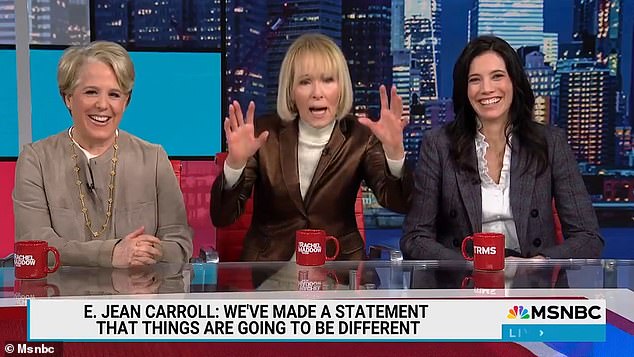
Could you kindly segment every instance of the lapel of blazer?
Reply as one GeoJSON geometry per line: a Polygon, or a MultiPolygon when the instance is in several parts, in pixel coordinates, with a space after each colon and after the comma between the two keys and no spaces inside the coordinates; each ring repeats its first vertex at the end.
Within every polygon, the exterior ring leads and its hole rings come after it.
{"type": "Polygon", "coordinates": [[[289,194],[291,200],[296,206],[303,216],[307,216],[306,211],[301,196],[299,184],[297,151],[298,139],[298,124],[297,119],[289,122],[282,122],[279,137],[279,154],[283,180],[289,194]]]}
{"type": "MultiPolygon", "coordinates": [[[[455,174],[458,187],[462,200],[467,211],[471,227],[473,233],[482,231],[482,210],[481,187],[478,173],[470,173],[459,168],[456,167],[455,174]]],[[[475,167],[477,171],[477,160],[475,152],[475,145],[473,141],[467,153],[472,156],[471,161],[475,163],[475,167]]]]}
{"type": "Polygon", "coordinates": [[[346,138],[344,132],[347,132],[347,126],[346,119],[344,116],[340,121],[336,122],[330,139],[323,150],[323,152],[329,154],[322,154],[320,158],[304,200],[305,206],[307,206],[321,178],[331,163],[334,157],[336,157],[338,152],[342,147],[346,138]]]}
{"type": "Polygon", "coordinates": [[[528,157],[526,151],[521,149],[520,144],[514,137],[513,139],[510,176],[510,203],[515,223],[521,250],[525,253],[529,248],[527,239],[521,239],[521,237],[526,237],[528,222],[528,211],[530,207],[533,187],[535,183],[535,166],[531,165],[527,172],[528,157]]]}

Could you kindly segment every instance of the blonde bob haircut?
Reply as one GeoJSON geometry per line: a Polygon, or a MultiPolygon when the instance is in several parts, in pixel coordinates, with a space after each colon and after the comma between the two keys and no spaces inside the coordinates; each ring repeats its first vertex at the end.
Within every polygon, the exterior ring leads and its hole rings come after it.
{"type": "Polygon", "coordinates": [[[277,113],[283,121],[292,121],[297,117],[298,113],[297,107],[293,99],[293,92],[296,75],[295,71],[297,61],[307,57],[312,57],[313,61],[326,73],[332,73],[336,78],[340,86],[340,94],[337,105],[335,118],[340,119],[349,113],[352,107],[353,93],[351,80],[347,64],[343,53],[333,40],[324,35],[316,33],[308,33],[297,38],[288,49],[282,63],[279,76],[277,102],[277,113]]]}
{"type": "MultiPolygon", "coordinates": [[[[114,73],[121,91],[129,96],[134,85],[135,73],[133,64],[127,51],[120,45],[116,43],[107,41],[95,41],[86,45],[69,47],[64,52],[58,64],[57,78],[59,91],[63,99],[72,93],[78,84],[80,69],[85,62],[92,60],[98,61],[110,66],[114,73]]],[[[130,97],[127,98],[129,103],[130,97]]]]}

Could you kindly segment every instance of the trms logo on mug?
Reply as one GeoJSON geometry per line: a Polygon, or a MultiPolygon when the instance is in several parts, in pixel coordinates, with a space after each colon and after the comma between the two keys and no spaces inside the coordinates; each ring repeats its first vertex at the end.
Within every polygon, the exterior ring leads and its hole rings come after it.
{"type": "Polygon", "coordinates": [[[466,260],[473,261],[475,270],[481,270],[496,271],[504,269],[505,247],[505,238],[503,234],[499,233],[476,233],[472,236],[468,236],[463,240],[461,248],[463,256],[466,260]],[[473,241],[473,256],[468,256],[466,249],[466,245],[468,241],[473,241]]]}
{"type": "Polygon", "coordinates": [[[474,246],[474,252],[475,254],[492,255],[496,255],[496,247],[494,246],[490,247],[474,246]]]}

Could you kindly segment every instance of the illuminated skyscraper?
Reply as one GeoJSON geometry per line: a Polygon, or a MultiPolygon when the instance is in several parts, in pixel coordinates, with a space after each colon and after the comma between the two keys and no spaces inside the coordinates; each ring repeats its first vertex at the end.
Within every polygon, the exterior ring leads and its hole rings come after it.
{"type": "Polygon", "coordinates": [[[597,165],[610,165],[614,163],[615,150],[614,143],[614,122],[616,98],[615,84],[615,77],[610,75],[610,70],[601,66],[591,59],[569,59],[558,62],[556,77],[559,83],[559,126],[566,128],[568,135],[568,140],[579,161],[597,165]]]}
{"type": "Polygon", "coordinates": [[[116,41],[125,45],[130,48],[155,48],[159,47],[219,49],[221,41],[220,22],[220,0],[163,0],[159,1],[151,0],[94,0],[93,5],[95,20],[95,33],[97,39],[116,41]]]}
{"type": "Polygon", "coordinates": [[[550,66],[545,64],[545,56],[541,53],[536,51],[526,54],[524,63],[525,70],[535,96],[534,118],[536,121],[548,124],[554,123],[557,111],[556,106],[557,101],[556,99],[558,95],[555,80],[555,74],[553,70],[550,66]]]}
{"type": "Polygon", "coordinates": [[[621,4],[622,0],[598,0],[597,19],[597,46],[596,57],[598,62],[607,66],[610,70],[610,74],[617,77],[617,90],[621,90],[621,55],[622,19],[622,9],[621,4]]]}
{"type": "MultiPolygon", "coordinates": [[[[622,89],[621,66],[622,11],[622,0],[574,0],[574,10],[573,37],[581,46],[576,56],[580,58],[588,58],[596,61],[596,67],[607,69],[611,78],[609,92],[604,92],[603,95],[613,99],[615,109],[609,112],[609,120],[613,126],[626,124],[626,107],[622,89]]],[[[613,129],[607,135],[613,136],[613,129]]]]}
{"type": "Polygon", "coordinates": [[[68,40],[67,44],[85,44],[90,42],[90,29],[89,0],[69,0],[67,6],[69,22],[66,28],[66,33],[68,40]]]}
{"type": "Polygon", "coordinates": [[[367,115],[373,118],[378,118],[380,114],[380,103],[379,88],[383,83],[389,91],[392,84],[392,56],[390,51],[391,23],[391,7],[390,0],[350,0],[342,3],[342,49],[348,63],[354,94],[353,112],[359,115],[367,115]]]}
{"type": "Polygon", "coordinates": [[[128,43],[131,31],[130,26],[131,13],[132,9],[129,4],[129,0],[94,0],[92,11],[95,23],[94,31],[96,40],[107,40],[119,43],[124,45],[128,43]]]}
{"type": "Polygon", "coordinates": [[[406,49],[397,50],[392,52],[392,59],[393,63],[392,70],[392,82],[395,87],[396,85],[397,93],[403,99],[403,116],[408,117],[410,116],[410,101],[411,75],[410,77],[411,56],[410,51],[406,49]]]}
{"type": "Polygon", "coordinates": [[[404,41],[404,32],[405,28],[404,21],[405,17],[404,8],[404,0],[392,0],[391,3],[391,51],[393,52],[402,50],[405,46],[404,41]]]}
{"type": "MultiPolygon", "coordinates": [[[[62,45],[88,43],[90,37],[89,24],[89,9],[88,0],[66,0],[62,1],[40,0],[18,0],[18,4],[27,6],[27,11],[29,15],[29,21],[30,43],[37,44],[57,44],[62,45]]],[[[0,0],[0,44],[15,44],[15,0],[0,0]]]]}
{"type": "Polygon", "coordinates": [[[617,77],[617,90],[620,90],[621,83],[621,51],[620,53],[621,44],[623,16],[622,4],[622,0],[575,0],[574,7],[573,39],[582,43],[582,56],[595,59],[601,64],[610,69],[610,75],[617,77]]]}
{"type": "Polygon", "coordinates": [[[420,101],[438,99],[438,88],[440,49],[440,25],[431,18],[421,18],[416,16],[405,20],[405,43],[407,48],[410,49],[412,60],[420,71],[420,86],[412,89],[418,94],[420,101]]]}
{"type": "Polygon", "coordinates": [[[544,38],[542,48],[541,50],[544,55],[544,62],[550,66],[554,69],[556,69],[556,65],[558,58],[558,53],[559,49],[558,42],[558,33],[544,33],[544,38]]]}
{"type": "MultiPolygon", "coordinates": [[[[441,6],[439,1],[435,0],[425,1],[418,0],[405,2],[405,47],[410,50],[413,65],[412,68],[417,72],[418,77],[419,86],[412,88],[412,94],[417,94],[419,101],[434,100],[438,98],[438,87],[440,68],[441,28],[440,20],[441,6]]],[[[413,98],[410,98],[410,102],[414,103],[413,98]]]]}
{"type": "Polygon", "coordinates": [[[267,79],[265,54],[267,53],[269,43],[274,39],[276,24],[268,22],[267,11],[266,7],[262,6],[251,0],[227,0],[227,25],[226,36],[227,76],[226,78],[228,101],[236,100],[243,105],[252,100],[255,102],[258,115],[266,112],[266,83],[267,79]]]}
{"type": "Polygon", "coordinates": [[[514,49],[523,46],[543,46],[543,0],[474,0],[473,8],[469,12],[469,40],[481,35],[492,34],[502,38],[508,42],[514,49]]]}
{"type": "Polygon", "coordinates": [[[419,155],[422,137],[425,131],[431,128],[431,123],[430,118],[427,117],[425,111],[425,105],[418,102],[417,94],[413,94],[413,99],[417,101],[416,103],[410,106],[410,120],[408,126],[404,129],[403,140],[407,163],[411,168],[417,162],[419,155]]]}
{"type": "MultiPolygon", "coordinates": [[[[597,27],[597,0],[574,0],[573,15],[573,40],[581,45],[578,54],[578,58],[594,58],[595,54],[595,50],[597,27]]],[[[573,58],[572,56],[568,58],[573,58]]]]}
{"type": "MultiPolygon", "coordinates": [[[[403,71],[409,66],[409,124],[404,131],[404,143],[408,165],[416,162],[419,154],[419,150],[423,133],[432,126],[431,119],[426,112],[427,103],[438,100],[439,90],[441,35],[440,15],[442,10],[440,1],[434,0],[405,0],[404,45],[410,56],[404,54],[399,55],[399,61],[394,68],[403,71]]],[[[398,87],[405,84],[405,79],[399,79],[398,87]]],[[[403,88],[399,88],[399,93],[407,92],[403,88]]]]}
{"type": "Polygon", "coordinates": [[[398,95],[403,99],[403,115],[409,118],[410,112],[410,77],[411,55],[410,50],[405,47],[405,4],[404,0],[392,0],[391,7],[392,5],[391,30],[391,43],[392,65],[392,82],[396,87],[398,95]]]}
{"type": "Polygon", "coordinates": [[[15,0],[0,0],[0,44],[15,44],[15,0]]]}
{"type": "Polygon", "coordinates": [[[281,17],[285,11],[289,13],[284,23],[280,28],[276,40],[270,44],[267,57],[267,72],[270,79],[267,83],[267,107],[274,112],[275,108],[279,72],[283,58],[288,48],[293,41],[302,34],[309,32],[319,32],[331,37],[337,44],[341,46],[341,26],[342,20],[341,1],[333,0],[316,1],[312,0],[267,0],[269,18],[281,17]]]}

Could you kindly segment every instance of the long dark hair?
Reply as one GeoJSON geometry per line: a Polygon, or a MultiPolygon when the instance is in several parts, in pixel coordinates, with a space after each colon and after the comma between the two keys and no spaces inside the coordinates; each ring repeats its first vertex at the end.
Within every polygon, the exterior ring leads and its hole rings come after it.
{"type": "MultiPolygon", "coordinates": [[[[477,168],[472,159],[473,155],[467,155],[467,151],[471,149],[475,138],[477,129],[476,114],[468,99],[468,79],[470,65],[474,58],[488,51],[493,51],[503,58],[508,74],[513,85],[513,98],[509,111],[509,119],[506,125],[506,141],[510,145],[510,135],[519,142],[523,150],[528,152],[528,165],[535,162],[538,175],[544,172],[548,166],[548,152],[546,139],[538,124],[533,119],[534,95],[517,52],[505,41],[495,36],[481,36],[470,41],[463,50],[454,67],[453,76],[453,101],[455,116],[455,120],[448,125],[447,129],[451,142],[455,143],[450,150],[451,157],[460,168],[469,172],[477,172],[477,168]]],[[[526,166],[523,170],[528,170],[530,166],[526,166]]]]}

